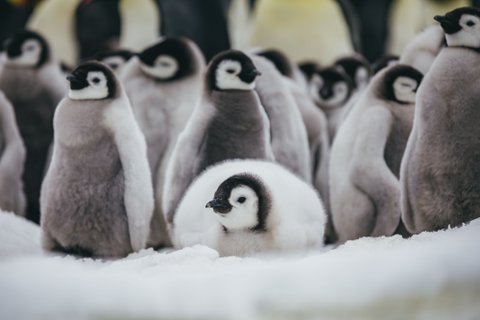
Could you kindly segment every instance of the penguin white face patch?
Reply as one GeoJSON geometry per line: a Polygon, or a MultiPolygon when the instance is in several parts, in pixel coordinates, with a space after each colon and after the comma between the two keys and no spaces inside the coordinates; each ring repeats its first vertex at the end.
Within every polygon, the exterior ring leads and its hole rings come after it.
{"type": "Polygon", "coordinates": [[[229,230],[236,230],[254,228],[258,223],[258,205],[259,199],[253,189],[245,186],[239,186],[232,189],[228,200],[232,208],[227,214],[215,214],[216,218],[223,226],[229,230]]]}
{"type": "Polygon", "coordinates": [[[240,62],[232,60],[223,60],[218,66],[215,75],[216,86],[220,89],[227,90],[253,90],[255,87],[255,81],[249,83],[243,82],[239,77],[240,72],[241,74],[242,68],[240,62]]]}
{"type": "Polygon", "coordinates": [[[27,39],[23,44],[21,48],[22,54],[19,56],[11,59],[7,58],[8,62],[15,65],[20,66],[25,66],[27,67],[36,65],[39,61],[42,50],[42,45],[38,40],[34,39],[27,39]]]}
{"type": "Polygon", "coordinates": [[[414,103],[415,101],[416,91],[418,84],[416,80],[404,76],[400,76],[393,82],[393,89],[396,99],[401,102],[406,103],[414,103]]]}
{"type": "Polygon", "coordinates": [[[75,100],[95,100],[107,98],[109,93],[108,91],[107,80],[106,76],[103,72],[97,71],[92,71],[87,74],[86,80],[88,84],[87,86],[83,88],[78,90],[74,90],[70,89],[68,95],[70,99],[75,100]]]}
{"type": "Polygon", "coordinates": [[[475,48],[480,48],[480,17],[473,15],[468,14],[464,14],[459,18],[459,23],[461,30],[453,34],[446,34],[446,41],[448,46],[459,46],[475,48]]]}
{"type": "Polygon", "coordinates": [[[177,72],[179,70],[179,66],[177,60],[172,57],[168,55],[161,55],[156,58],[153,66],[150,66],[143,63],[140,64],[141,69],[147,74],[155,78],[166,80],[173,77],[177,72]]]}

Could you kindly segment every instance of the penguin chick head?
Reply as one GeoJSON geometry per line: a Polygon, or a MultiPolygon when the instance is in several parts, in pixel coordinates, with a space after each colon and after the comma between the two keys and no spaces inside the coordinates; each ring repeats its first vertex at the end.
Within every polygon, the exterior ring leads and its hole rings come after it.
{"type": "Polygon", "coordinates": [[[80,65],[66,78],[70,83],[70,89],[68,93],[68,97],[73,100],[99,100],[113,98],[116,96],[117,86],[117,80],[112,70],[103,63],[90,61],[80,65]]]}
{"type": "Polygon", "coordinates": [[[293,78],[293,73],[294,73],[292,64],[288,57],[281,52],[277,50],[273,49],[268,49],[264,50],[259,50],[256,54],[263,57],[272,62],[278,71],[284,76],[289,78],[293,78]]]}
{"type": "Polygon", "coordinates": [[[159,42],[143,50],[139,55],[140,63],[140,67],[143,72],[159,81],[170,81],[180,79],[188,76],[196,72],[199,68],[195,55],[192,48],[194,44],[188,39],[180,37],[165,37],[159,42]]]}
{"type": "Polygon", "coordinates": [[[310,85],[310,92],[316,103],[322,107],[329,108],[336,108],[344,105],[350,97],[353,89],[353,84],[351,79],[341,70],[336,67],[327,67],[316,72],[313,76],[310,85]]]}
{"type": "Polygon", "coordinates": [[[334,65],[338,66],[341,70],[349,76],[353,82],[354,88],[360,90],[365,88],[368,84],[372,72],[370,66],[368,62],[364,57],[359,54],[354,55],[346,56],[339,59],[335,61],[334,65]]]}
{"type": "Polygon", "coordinates": [[[253,90],[255,87],[255,78],[261,74],[256,68],[251,59],[247,55],[240,51],[234,50],[229,50],[220,53],[213,57],[207,69],[206,77],[207,81],[207,88],[211,90],[253,90]]]}
{"type": "Polygon", "coordinates": [[[116,50],[114,51],[110,51],[102,53],[97,55],[95,59],[105,64],[110,67],[110,68],[116,72],[120,70],[129,60],[134,54],[134,53],[128,50],[116,50]]]}
{"type": "Polygon", "coordinates": [[[444,31],[447,45],[451,47],[466,47],[480,49],[480,10],[473,7],[462,7],[449,12],[444,16],[435,16],[434,19],[439,22],[444,31]]]}
{"type": "Polygon", "coordinates": [[[216,218],[226,231],[242,230],[265,231],[265,219],[270,207],[270,200],[263,184],[258,177],[247,174],[239,174],[231,177],[220,184],[214,195],[214,199],[210,201],[206,204],[206,208],[212,208],[216,218]]]}
{"type": "Polygon", "coordinates": [[[16,33],[6,40],[4,44],[4,50],[6,54],[6,59],[5,63],[8,65],[31,68],[38,68],[45,64],[49,59],[50,52],[49,47],[45,39],[40,34],[28,30],[24,30],[16,33]]]}
{"type": "Polygon", "coordinates": [[[423,76],[421,72],[410,66],[401,64],[398,64],[386,69],[383,88],[381,95],[385,99],[391,101],[395,101],[401,104],[410,104],[415,103],[416,92],[422,80],[423,76]]]}

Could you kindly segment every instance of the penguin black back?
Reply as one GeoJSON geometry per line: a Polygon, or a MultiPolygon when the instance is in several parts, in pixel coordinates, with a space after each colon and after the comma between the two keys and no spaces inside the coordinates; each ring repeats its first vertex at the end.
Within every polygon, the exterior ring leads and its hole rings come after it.
{"type": "Polygon", "coordinates": [[[39,68],[49,61],[50,57],[50,50],[48,45],[45,39],[39,34],[35,32],[28,30],[23,30],[15,33],[4,42],[4,49],[6,53],[8,58],[13,59],[20,56],[26,51],[33,50],[28,47],[24,47],[24,45],[27,41],[31,39],[36,41],[40,44],[41,48],[39,58],[36,64],[35,63],[35,68],[39,68]]]}

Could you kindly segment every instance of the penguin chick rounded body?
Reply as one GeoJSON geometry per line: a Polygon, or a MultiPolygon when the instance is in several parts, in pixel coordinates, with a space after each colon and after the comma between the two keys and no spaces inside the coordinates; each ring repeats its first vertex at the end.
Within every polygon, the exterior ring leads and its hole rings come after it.
{"type": "Polygon", "coordinates": [[[172,223],[175,210],[185,191],[197,175],[209,166],[228,159],[247,159],[252,158],[274,160],[273,154],[270,142],[270,126],[268,118],[255,91],[255,79],[260,74],[249,57],[240,51],[230,50],[216,55],[207,67],[204,92],[200,102],[195,108],[185,128],[179,136],[168,165],[167,169],[162,202],[162,208],[168,224],[172,223]]]}
{"type": "Polygon", "coordinates": [[[340,129],[332,147],[330,163],[330,197],[334,227],[340,243],[365,236],[373,236],[392,235],[400,225],[400,190],[399,173],[401,160],[412,125],[415,105],[415,94],[422,78],[421,73],[412,67],[404,65],[394,65],[383,70],[374,76],[371,83],[352,110],[340,129]]]}
{"type": "Polygon", "coordinates": [[[424,231],[431,231],[460,225],[480,216],[480,172],[478,164],[480,160],[480,146],[478,125],[480,98],[478,79],[480,72],[480,10],[473,8],[461,8],[434,18],[440,22],[445,34],[447,47],[441,50],[424,79],[417,95],[417,104],[413,127],[402,162],[401,173],[402,219],[408,231],[415,234],[424,231]]]}
{"type": "Polygon", "coordinates": [[[310,160],[312,179],[312,183],[320,194],[327,211],[329,207],[328,202],[329,193],[328,186],[328,166],[330,151],[328,132],[328,123],[325,115],[321,109],[317,107],[308,94],[295,80],[295,67],[287,57],[277,50],[261,50],[257,54],[266,58],[272,62],[283,77],[284,81],[290,90],[302,117],[307,133],[309,148],[310,160]]]}
{"type": "Polygon", "coordinates": [[[9,211],[21,216],[25,215],[26,200],[23,189],[22,174],[23,174],[26,151],[18,129],[16,123],[13,107],[0,90],[0,210],[9,211]]]}
{"type": "Polygon", "coordinates": [[[326,217],[322,203],[315,190],[286,169],[277,164],[263,161],[243,160],[232,160],[218,164],[206,170],[192,183],[178,207],[174,220],[173,231],[174,245],[179,248],[200,244],[208,245],[218,251],[222,256],[233,255],[240,256],[262,251],[277,251],[298,250],[322,246],[326,217]]]}
{"type": "Polygon", "coordinates": [[[276,162],[277,162],[289,169],[307,182],[311,182],[311,169],[309,149],[307,132],[300,111],[297,106],[293,95],[280,72],[276,69],[274,64],[264,57],[253,54],[248,55],[262,75],[256,82],[255,90],[257,93],[269,119],[270,125],[271,143],[276,162]]]}
{"type": "Polygon", "coordinates": [[[135,120],[126,94],[110,68],[98,62],[88,62],[81,65],[69,76],[70,90],[67,97],[61,101],[56,111],[54,121],[55,136],[52,161],[42,186],[41,203],[42,215],[43,247],[47,250],[92,257],[121,257],[145,247],[149,231],[154,202],[153,191],[147,157],[145,140],[135,120]]]}
{"type": "Polygon", "coordinates": [[[319,70],[314,74],[310,83],[310,94],[317,105],[325,114],[327,118],[330,143],[331,144],[343,120],[345,109],[353,91],[353,85],[352,81],[345,72],[336,67],[328,67],[319,70]]]}
{"type": "Polygon", "coordinates": [[[7,40],[5,48],[6,58],[0,77],[0,88],[13,106],[18,127],[27,151],[23,180],[27,201],[27,218],[38,223],[40,218],[39,201],[40,189],[48,161],[48,156],[53,137],[53,130],[52,121],[55,109],[58,103],[63,97],[67,90],[60,67],[51,56],[48,44],[39,34],[29,31],[20,31],[7,40]]]}
{"type": "Polygon", "coordinates": [[[188,119],[201,96],[203,84],[203,74],[205,67],[205,62],[202,54],[196,45],[186,38],[172,37],[163,39],[159,42],[141,52],[138,57],[132,58],[125,68],[122,77],[127,94],[131,101],[134,114],[139,125],[146,138],[149,163],[151,171],[156,200],[155,211],[152,221],[152,232],[149,244],[155,247],[170,246],[161,207],[161,200],[166,168],[179,134],[184,128],[188,119]]]}

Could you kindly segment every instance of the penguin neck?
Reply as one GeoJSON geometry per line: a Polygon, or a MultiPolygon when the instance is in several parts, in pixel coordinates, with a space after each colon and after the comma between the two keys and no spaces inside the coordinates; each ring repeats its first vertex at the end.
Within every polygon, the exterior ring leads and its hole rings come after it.
{"type": "Polygon", "coordinates": [[[216,109],[217,117],[222,118],[222,122],[228,124],[232,130],[239,131],[247,131],[257,129],[263,129],[263,115],[264,111],[257,94],[255,91],[232,90],[227,92],[213,90],[210,95],[211,100],[216,109]]]}

